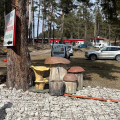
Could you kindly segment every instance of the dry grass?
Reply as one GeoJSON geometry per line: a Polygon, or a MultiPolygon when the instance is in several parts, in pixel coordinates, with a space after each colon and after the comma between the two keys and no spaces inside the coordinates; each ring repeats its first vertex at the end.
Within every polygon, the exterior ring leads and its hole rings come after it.
{"type": "MultiPolygon", "coordinates": [[[[85,58],[84,55],[85,51],[90,50],[85,48],[80,51],[74,52],[74,57],[73,55],[70,59],[71,63],[68,66],[68,68],[72,66],[81,66],[84,70],[85,68],[84,77],[84,86],[89,86],[94,87],[98,86],[112,88],[120,89],[120,62],[113,60],[100,60],[92,61],[85,58]]],[[[46,58],[50,57],[50,53],[44,53],[46,54],[41,54],[33,56],[31,56],[32,62],[33,65],[38,66],[48,66],[50,65],[45,65],[44,62],[46,58]]],[[[0,76],[3,77],[5,75],[6,71],[6,65],[4,65],[4,67],[2,62],[0,65],[0,76]]],[[[46,72],[45,75],[45,77],[47,77],[49,76],[49,72],[46,72]]],[[[0,60],[4,61],[3,60],[3,58],[0,58],[0,60]]]]}
{"type": "Polygon", "coordinates": [[[114,88],[119,89],[120,87],[120,62],[113,60],[99,60],[93,61],[89,60],[84,57],[84,52],[75,52],[73,57],[71,57],[71,65],[70,63],[69,67],[74,66],[80,66],[84,68],[85,69],[84,76],[84,86],[90,86],[94,87],[99,86],[103,87],[114,88]]]}
{"type": "MultiPolygon", "coordinates": [[[[120,89],[120,62],[113,60],[100,60],[92,61],[85,58],[84,55],[85,51],[89,50],[90,49],[82,49],[82,53],[81,51],[74,52],[74,57],[73,55],[70,59],[71,63],[68,66],[68,68],[72,66],[79,66],[83,67],[84,70],[85,68],[84,77],[84,86],[89,86],[94,87],[98,86],[103,87],[113,88],[120,89]]],[[[50,54],[44,54],[46,55],[37,56],[32,59],[33,66],[34,65],[44,65],[44,62],[46,58],[50,57],[50,54]]],[[[46,73],[46,77],[47,76],[50,74],[46,73]]]]}

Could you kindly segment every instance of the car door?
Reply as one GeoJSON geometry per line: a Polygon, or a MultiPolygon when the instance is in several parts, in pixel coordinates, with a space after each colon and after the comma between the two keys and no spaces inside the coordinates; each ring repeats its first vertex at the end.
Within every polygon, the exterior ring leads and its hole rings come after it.
{"type": "Polygon", "coordinates": [[[111,51],[111,47],[104,47],[98,54],[99,59],[109,59],[113,58],[112,52],[111,51]]]}

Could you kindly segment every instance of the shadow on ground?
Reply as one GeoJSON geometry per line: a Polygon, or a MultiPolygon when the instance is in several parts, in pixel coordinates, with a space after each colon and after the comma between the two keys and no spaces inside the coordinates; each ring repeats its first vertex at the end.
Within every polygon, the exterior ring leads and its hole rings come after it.
{"type": "MultiPolygon", "coordinates": [[[[79,66],[83,68],[85,70],[84,75],[84,80],[89,80],[91,81],[92,79],[91,74],[93,73],[98,74],[101,78],[105,78],[111,80],[117,80],[118,78],[117,76],[113,76],[111,73],[115,72],[116,73],[120,73],[120,67],[118,67],[113,64],[109,64],[105,62],[101,62],[93,61],[82,58],[71,58],[70,60],[71,62],[68,66],[67,64],[68,68],[74,66],[79,66]]],[[[45,59],[41,60],[33,60],[32,63],[34,66],[44,66],[42,65],[48,66],[50,65],[46,65],[44,63],[45,59]]],[[[46,76],[49,76],[48,72],[46,76]]]]}
{"type": "Polygon", "coordinates": [[[0,72],[2,73],[0,74],[0,84],[6,82],[6,71],[7,71],[7,68],[6,67],[0,67],[0,72]],[[2,71],[2,72],[1,71],[2,71]]]}
{"type": "Polygon", "coordinates": [[[0,120],[4,120],[7,114],[6,111],[7,108],[11,108],[13,104],[9,102],[8,103],[1,107],[0,110],[0,120]]]}
{"type": "MultiPolygon", "coordinates": [[[[101,78],[105,78],[111,80],[117,80],[118,77],[116,76],[114,76],[110,73],[120,73],[120,67],[118,67],[113,64],[109,64],[105,62],[97,62],[100,60],[92,61],[87,59],[81,58],[71,58],[70,60],[71,62],[69,66],[69,67],[74,66],[81,66],[85,71],[84,75],[85,79],[90,80],[91,80],[93,79],[89,76],[93,73],[98,74],[101,78]]],[[[114,63],[114,60],[113,61],[114,63]]]]}
{"type": "MultiPolygon", "coordinates": [[[[74,66],[79,66],[83,68],[85,70],[84,75],[84,84],[87,85],[95,86],[99,85],[109,87],[120,88],[120,84],[119,82],[120,74],[119,76],[120,71],[120,67],[119,62],[118,62],[114,60],[98,60],[94,61],[88,60],[82,57],[80,57],[78,56],[77,58],[73,56],[73,57],[70,58],[71,63],[68,65],[67,66],[68,68],[74,66]]],[[[45,58],[42,59],[32,60],[32,65],[37,66],[45,66],[49,67],[51,65],[46,65],[44,64],[45,58]]],[[[5,73],[1,75],[0,76],[0,80],[2,81],[6,80],[6,76],[5,73]]],[[[44,77],[48,78],[49,76],[49,72],[51,71],[47,71],[44,73],[44,77]]],[[[6,67],[0,67],[0,72],[1,70],[6,72],[6,67]]],[[[33,75],[33,82],[35,79],[34,72],[32,73],[33,75]]],[[[80,52],[79,56],[81,54],[80,52]]]]}

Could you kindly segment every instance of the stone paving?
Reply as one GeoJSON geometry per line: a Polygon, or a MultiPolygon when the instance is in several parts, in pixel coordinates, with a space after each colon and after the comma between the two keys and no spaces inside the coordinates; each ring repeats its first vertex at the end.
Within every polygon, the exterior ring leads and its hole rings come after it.
{"type": "MultiPolygon", "coordinates": [[[[14,88],[9,88],[11,89],[4,88],[4,84],[0,86],[0,120],[4,120],[2,119],[9,120],[120,120],[120,103],[116,103],[108,101],[106,102],[94,100],[83,99],[72,97],[62,96],[56,97],[58,96],[51,96],[47,93],[43,94],[44,93],[36,93],[30,92],[28,91],[24,92],[21,90],[17,90],[14,88]]],[[[109,97],[112,99],[116,98],[116,100],[120,100],[120,90],[114,90],[106,88],[99,88],[101,87],[92,88],[89,86],[83,90],[79,91],[77,91],[76,95],[92,96],[102,98],[100,97],[105,98],[109,97]],[[109,93],[110,91],[110,95],[106,95],[109,93]],[[111,91],[113,92],[111,94],[110,90],[111,91]]]]}

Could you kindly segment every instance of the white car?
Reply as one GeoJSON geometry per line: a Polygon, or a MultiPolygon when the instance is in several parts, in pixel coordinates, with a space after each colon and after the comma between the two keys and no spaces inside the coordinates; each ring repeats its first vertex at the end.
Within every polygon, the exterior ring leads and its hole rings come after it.
{"type": "Polygon", "coordinates": [[[66,45],[66,47],[71,57],[72,55],[73,57],[73,45],[66,45]]]}
{"type": "Polygon", "coordinates": [[[91,60],[102,59],[117,59],[115,60],[120,61],[120,46],[106,46],[108,47],[104,47],[99,49],[95,51],[89,51],[85,52],[85,57],[91,59],[91,60]]]}

